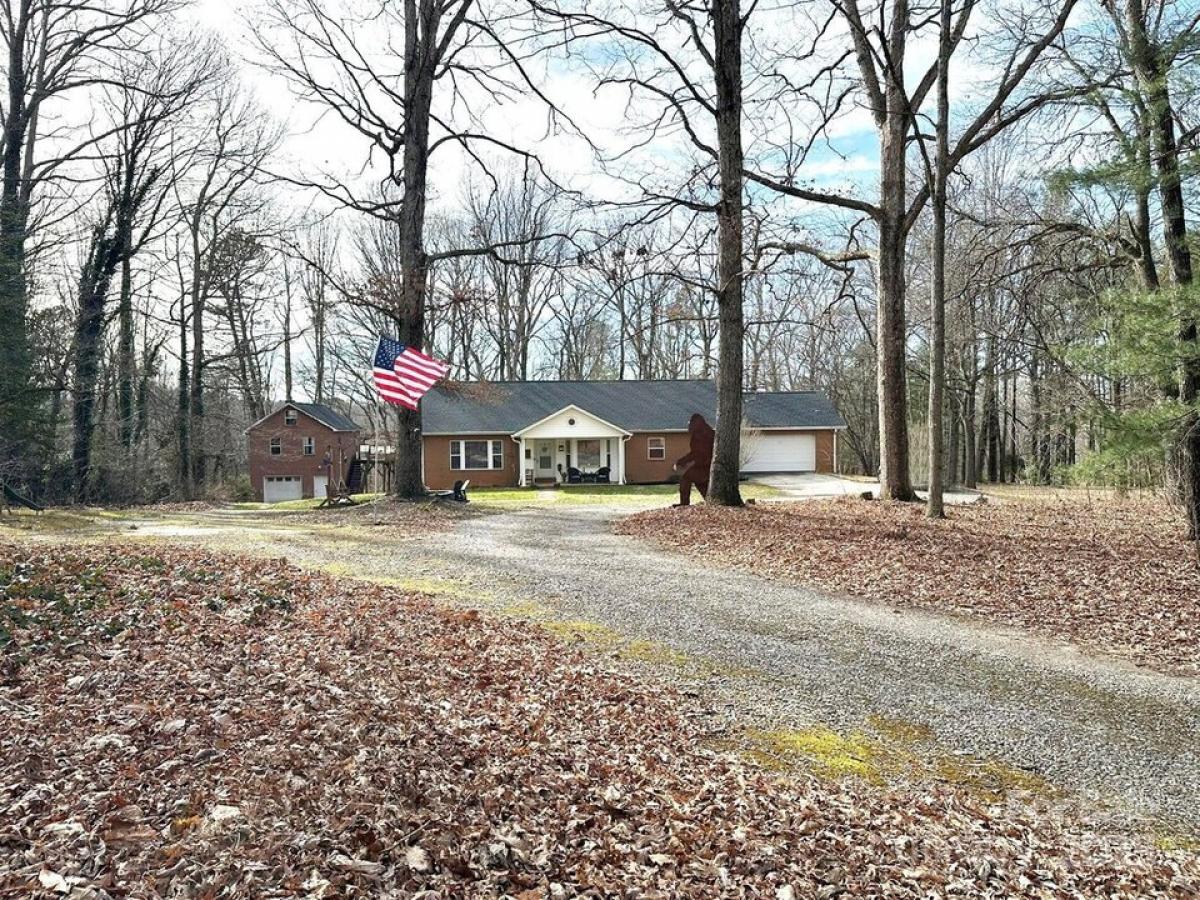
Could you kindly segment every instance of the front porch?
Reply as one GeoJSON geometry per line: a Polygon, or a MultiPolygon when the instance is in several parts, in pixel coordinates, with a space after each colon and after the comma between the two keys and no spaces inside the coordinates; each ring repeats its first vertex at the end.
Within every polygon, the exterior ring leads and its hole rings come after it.
{"type": "Polygon", "coordinates": [[[575,406],[569,406],[513,435],[518,444],[519,461],[518,482],[519,486],[549,486],[579,484],[625,484],[625,445],[631,434],[575,406]]]}

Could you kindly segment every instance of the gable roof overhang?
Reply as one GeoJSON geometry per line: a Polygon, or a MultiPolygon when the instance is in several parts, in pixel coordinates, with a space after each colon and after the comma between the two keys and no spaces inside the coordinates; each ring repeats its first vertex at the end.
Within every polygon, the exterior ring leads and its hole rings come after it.
{"type": "MultiPolygon", "coordinates": [[[[511,434],[514,439],[532,436],[537,436],[536,431],[541,427],[547,425],[560,416],[567,415],[573,412],[590,420],[608,430],[609,434],[596,435],[580,432],[579,436],[586,437],[604,436],[602,437],[619,436],[630,437],[632,433],[574,404],[569,404],[511,434]]],[[[544,436],[548,437],[570,437],[575,435],[560,429],[544,436]]],[[[574,429],[575,425],[568,425],[567,429],[574,429]]]]}
{"type": "Polygon", "coordinates": [[[247,427],[242,434],[247,434],[273,416],[284,410],[289,408],[293,409],[334,432],[349,433],[360,430],[356,426],[352,428],[348,427],[340,427],[322,418],[306,407],[315,407],[319,404],[305,404],[293,401],[287,401],[247,427]]]}

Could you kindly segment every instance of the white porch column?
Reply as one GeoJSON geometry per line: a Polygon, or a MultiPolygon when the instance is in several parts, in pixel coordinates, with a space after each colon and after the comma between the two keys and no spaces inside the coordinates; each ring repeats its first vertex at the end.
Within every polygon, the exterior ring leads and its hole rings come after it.
{"type": "Polygon", "coordinates": [[[626,444],[629,438],[624,436],[618,438],[618,474],[617,483],[626,485],[625,458],[626,444]]]}
{"type": "Polygon", "coordinates": [[[518,481],[518,485],[523,487],[527,486],[526,481],[526,442],[524,436],[518,440],[518,470],[519,476],[518,481]]]}

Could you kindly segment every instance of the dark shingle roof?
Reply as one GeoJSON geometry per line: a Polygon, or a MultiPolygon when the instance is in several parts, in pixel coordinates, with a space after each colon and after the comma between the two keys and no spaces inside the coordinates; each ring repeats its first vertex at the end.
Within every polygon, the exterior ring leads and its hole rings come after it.
{"type": "Polygon", "coordinates": [[[352,420],[324,404],[293,402],[284,405],[290,405],[336,431],[360,431],[359,426],[352,420]]]}
{"type": "MultiPolygon", "coordinates": [[[[691,414],[697,411],[713,422],[716,416],[716,385],[710,380],[681,380],[677,381],[550,381],[504,382],[441,386],[430,391],[421,402],[424,434],[514,433],[572,404],[629,432],[684,430],[691,414]]],[[[762,428],[824,428],[843,427],[845,423],[824,394],[813,391],[746,393],[746,419],[751,426],[762,428]]]]}

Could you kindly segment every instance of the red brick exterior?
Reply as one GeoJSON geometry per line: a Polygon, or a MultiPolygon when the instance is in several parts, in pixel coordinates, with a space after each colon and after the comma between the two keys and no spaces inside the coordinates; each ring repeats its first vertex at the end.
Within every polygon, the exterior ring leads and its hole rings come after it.
{"type": "Polygon", "coordinates": [[[262,502],[264,477],[301,477],[303,498],[314,497],[314,475],[328,475],[331,485],[345,478],[351,461],[358,451],[360,440],[358,431],[337,431],[296,409],[296,424],[286,425],[286,405],[249,429],[247,433],[250,482],[255,499],[262,502]],[[304,438],[313,438],[313,455],[303,455],[304,438]],[[271,442],[274,437],[280,440],[280,455],[271,454],[271,442]]]}
{"type": "Polygon", "coordinates": [[[448,436],[424,436],[424,477],[426,486],[433,490],[450,490],[456,480],[470,480],[472,487],[492,487],[517,486],[519,478],[519,444],[508,435],[494,434],[464,434],[448,436]],[[503,467],[499,469],[451,469],[451,453],[450,442],[458,440],[500,440],[502,449],[503,467]]]}
{"type": "MultiPolygon", "coordinates": [[[[424,440],[424,475],[426,486],[434,490],[450,489],[457,479],[470,479],[473,487],[494,487],[517,486],[519,479],[519,444],[507,435],[462,434],[426,436],[424,440]],[[450,470],[450,444],[451,440],[501,440],[505,465],[500,469],[476,470],[450,470]]],[[[625,465],[626,481],[632,484],[650,484],[667,482],[672,479],[674,462],[688,452],[688,436],[686,432],[646,432],[633,434],[625,445],[625,465]],[[648,445],[650,437],[662,437],[665,442],[665,458],[660,460],[649,459],[648,445]]],[[[816,430],[816,463],[818,472],[831,474],[834,470],[833,450],[834,430],[816,430]]]]}
{"type": "Polygon", "coordinates": [[[673,466],[675,461],[689,452],[689,435],[685,432],[650,432],[646,433],[634,433],[626,443],[625,454],[626,482],[633,484],[649,484],[669,481],[674,473],[673,466]],[[648,450],[650,437],[662,437],[665,442],[665,458],[661,460],[650,460],[648,450]]]}

